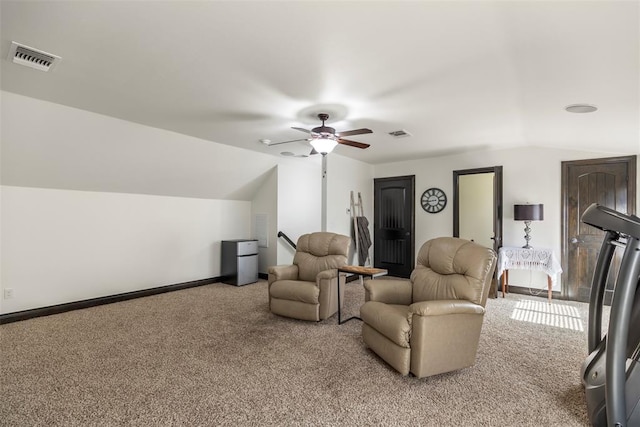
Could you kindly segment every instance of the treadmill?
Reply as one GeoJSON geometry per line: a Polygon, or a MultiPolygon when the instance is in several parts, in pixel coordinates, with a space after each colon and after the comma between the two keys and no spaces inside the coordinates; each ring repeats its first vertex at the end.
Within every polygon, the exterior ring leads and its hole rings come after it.
{"type": "Polygon", "coordinates": [[[581,374],[590,422],[595,426],[623,427],[640,425],[640,293],[638,289],[640,282],[640,218],[633,215],[627,215],[594,203],[585,210],[581,221],[606,232],[594,271],[590,296],[588,332],[588,356],[582,366],[581,374]],[[608,332],[602,337],[602,318],[604,294],[612,259],[616,248],[624,251],[617,278],[610,310],[608,332]]]}

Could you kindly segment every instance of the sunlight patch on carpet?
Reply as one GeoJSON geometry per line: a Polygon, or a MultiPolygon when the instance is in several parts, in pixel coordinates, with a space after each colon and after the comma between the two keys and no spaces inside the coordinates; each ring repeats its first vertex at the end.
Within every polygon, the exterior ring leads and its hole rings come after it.
{"type": "Polygon", "coordinates": [[[568,305],[555,303],[550,304],[545,301],[521,300],[517,302],[511,315],[511,319],[556,327],[578,331],[584,331],[583,323],[578,310],[574,307],[568,305]]]}

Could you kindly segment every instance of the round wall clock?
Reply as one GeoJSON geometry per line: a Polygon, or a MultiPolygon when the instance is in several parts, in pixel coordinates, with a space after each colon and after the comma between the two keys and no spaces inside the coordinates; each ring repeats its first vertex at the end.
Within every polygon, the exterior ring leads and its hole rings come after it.
{"type": "Polygon", "coordinates": [[[429,188],[422,194],[421,201],[421,205],[424,210],[429,213],[436,213],[440,212],[445,208],[447,201],[446,195],[441,189],[437,188],[429,188]]]}

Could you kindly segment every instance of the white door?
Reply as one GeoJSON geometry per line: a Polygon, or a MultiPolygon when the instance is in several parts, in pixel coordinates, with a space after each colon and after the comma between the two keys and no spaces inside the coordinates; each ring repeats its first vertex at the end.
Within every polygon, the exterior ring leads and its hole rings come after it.
{"type": "Polygon", "coordinates": [[[494,172],[483,173],[464,175],[459,175],[459,237],[469,240],[493,249],[494,243],[492,239],[494,235],[494,214],[493,210],[494,200],[494,172]]]}

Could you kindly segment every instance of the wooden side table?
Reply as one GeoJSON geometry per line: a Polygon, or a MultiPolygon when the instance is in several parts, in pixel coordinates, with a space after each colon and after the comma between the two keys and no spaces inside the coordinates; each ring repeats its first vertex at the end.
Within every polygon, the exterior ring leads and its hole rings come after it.
{"type": "MultiPolygon", "coordinates": [[[[355,274],[360,276],[360,278],[365,277],[375,278],[388,274],[388,270],[384,269],[369,267],[346,265],[348,266],[343,266],[337,269],[338,273],[338,324],[340,325],[350,320],[354,319],[363,320],[357,316],[353,316],[342,321],[341,314],[341,277],[341,273],[346,278],[347,276],[355,274]]],[[[346,286],[346,279],[345,284],[346,286]]]]}
{"type": "Polygon", "coordinates": [[[552,250],[545,248],[531,248],[527,249],[519,247],[500,247],[498,255],[497,277],[501,279],[503,298],[508,292],[508,275],[509,269],[518,269],[543,271],[547,274],[548,296],[549,304],[552,300],[552,288],[557,274],[562,273],[562,269],[558,260],[552,250]]]}

